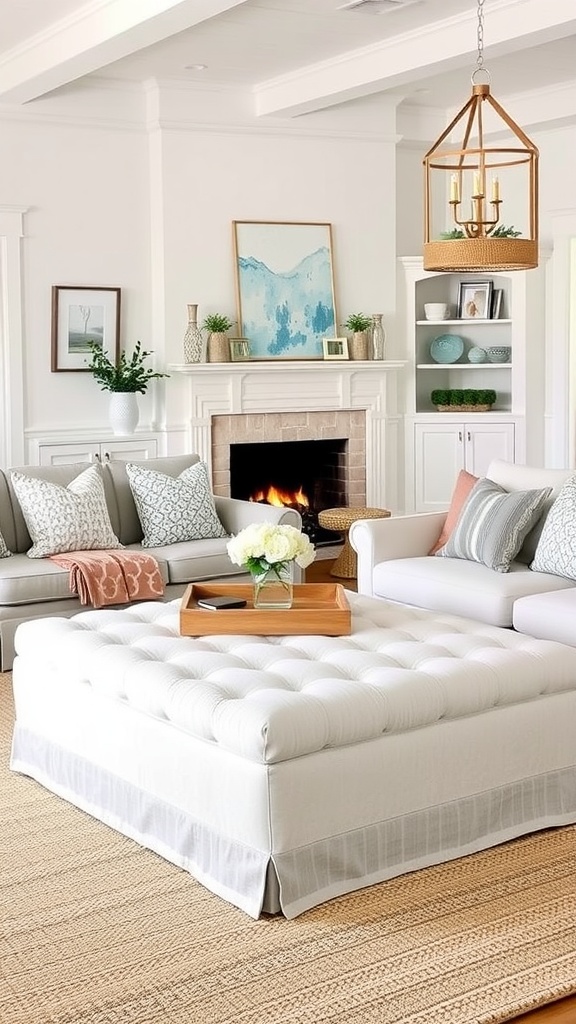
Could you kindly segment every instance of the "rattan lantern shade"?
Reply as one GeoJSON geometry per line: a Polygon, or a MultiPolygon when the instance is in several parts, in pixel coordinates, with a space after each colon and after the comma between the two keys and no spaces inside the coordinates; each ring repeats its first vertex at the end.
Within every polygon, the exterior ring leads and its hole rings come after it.
{"type": "MultiPolygon", "coordinates": [[[[440,272],[495,272],[533,269],[538,266],[538,149],[492,96],[488,84],[473,84],[472,95],[424,158],[425,182],[424,270],[440,272]],[[521,165],[523,197],[526,202],[528,231],[521,237],[499,236],[501,199],[499,179],[492,177],[492,197],[488,198],[489,174],[497,175],[500,170],[521,165]],[[432,225],[433,197],[432,183],[435,172],[440,172],[441,203],[444,210],[447,196],[451,220],[464,237],[458,238],[433,237],[432,225]],[[495,123],[494,136],[499,140],[503,133],[507,141],[489,145],[485,144],[484,117],[484,103],[495,123]],[[467,220],[461,212],[465,195],[470,197],[471,215],[467,220]],[[452,142],[460,130],[462,140],[458,145],[452,142]]],[[[519,198],[515,188],[514,200],[519,198]]]]}

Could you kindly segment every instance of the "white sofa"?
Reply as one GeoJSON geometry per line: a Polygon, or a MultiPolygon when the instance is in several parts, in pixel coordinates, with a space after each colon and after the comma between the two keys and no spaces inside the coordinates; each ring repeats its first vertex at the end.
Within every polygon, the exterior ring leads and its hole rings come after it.
{"type": "Polygon", "coordinates": [[[459,558],[437,557],[427,555],[440,534],[447,513],[425,513],[378,520],[358,520],[350,529],[350,541],[358,556],[358,592],[363,594],[435,611],[453,613],[498,626],[512,627],[537,637],[576,644],[576,581],[549,573],[532,571],[529,567],[545,517],[564,482],[574,471],[530,467],[494,460],[485,475],[508,491],[520,491],[551,486],[552,491],[541,520],[527,537],[509,572],[497,572],[480,563],[459,558]]]}
{"type": "MultiPolygon", "coordinates": [[[[14,635],[19,623],[35,618],[49,616],[70,616],[83,610],[79,600],[70,591],[68,570],[60,567],[48,558],[29,558],[26,553],[32,542],[8,471],[0,471],[0,532],[13,555],[0,559],[0,665],[3,672],[11,669],[14,653],[14,635]]],[[[231,562],[225,547],[230,534],[238,532],[250,523],[263,520],[301,527],[301,517],[296,510],[217,496],[213,496],[218,516],[228,535],[223,538],[186,541],[147,550],[158,562],[165,585],[165,601],[180,596],[190,582],[218,578],[234,577],[241,580],[247,578],[244,570],[231,562]]],[[[101,466],[107,507],[114,532],[123,545],[133,549],[140,549],[143,533],[128,479],[125,462],[117,460],[101,466]]],[[[28,466],[18,468],[18,472],[65,486],[87,468],[84,463],[50,467],[28,466]]],[[[186,469],[200,460],[196,453],[148,460],[139,464],[146,468],[177,477],[186,469]]]]}

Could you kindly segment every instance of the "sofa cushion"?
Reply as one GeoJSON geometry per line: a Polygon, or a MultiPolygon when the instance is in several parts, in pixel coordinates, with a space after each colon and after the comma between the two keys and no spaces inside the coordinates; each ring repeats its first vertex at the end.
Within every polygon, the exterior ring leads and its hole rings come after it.
{"type": "MultiPolygon", "coordinates": [[[[128,546],[142,541],[143,533],[127,473],[127,463],[120,459],[112,459],[101,467],[113,529],[121,543],[128,546]]],[[[199,461],[199,456],[194,454],[171,456],[161,456],[155,459],[149,459],[138,462],[131,460],[131,465],[141,465],[150,470],[161,472],[170,476],[176,477],[189,467],[199,461]]]]}
{"type": "Polygon", "coordinates": [[[226,547],[229,536],[218,538],[176,543],[170,545],[146,549],[152,555],[166,564],[169,584],[180,584],[198,580],[205,580],[236,576],[245,576],[246,569],[231,564],[226,547]]]}
{"type": "Polygon", "coordinates": [[[113,532],[107,507],[102,479],[98,466],[89,466],[65,487],[15,471],[11,472],[11,479],[33,543],[27,553],[30,558],[37,558],[73,550],[114,549],[122,546],[113,532]]]}
{"type": "Polygon", "coordinates": [[[515,602],[513,612],[513,625],[516,630],[539,639],[545,639],[576,646],[576,587],[572,585],[561,590],[523,597],[515,602]]]}
{"type": "Polygon", "coordinates": [[[463,506],[456,525],[446,544],[437,552],[435,556],[457,558],[479,562],[500,573],[508,572],[511,562],[519,551],[526,536],[541,514],[543,504],[550,492],[550,487],[530,491],[507,492],[498,484],[484,477],[474,485],[463,506]]]}
{"type": "Polygon", "coordinates": [[[551,573],[576,580],[576,475],[572,475],[564,484],[549,512],[543,527],[534,558],[530,566],[533,571],[551,573]]]}
{"type": "Polygon", "coordinates": [[[139,464],[128,463],[126,467],[128,478],[144,534],[141,546],[148,548],[182,542],[222,537],[227,535],[217,515],[209,484],[207,468],[205,462],[198,462],[185,470],[176,478],[147,468],[139,464]]]}
{"type": "Polygon", "coordinates": [[[451,535],[454,529],[463,506],[469,494],[473,487],[477,482],[479,478],[471,474],[464,470],[461,470],[458,475],[452,496],[450,506],[440,534],[437,540],[428,553],[433,556],[441,547],[443,547],[451,535]]]}
{"type": "Polygon", "coordinates": [[[498,626],[511,627],[514,602],[525,595],[575,587],[571,581],[554,575],[533,573],[523,563],[513,562],[507,574],[497,573],[480,563],[458,559],[424,556],[383,561],[375,566],[373,572],[373,591],[375,596],[426,609],[460,615],[498,626]]]}

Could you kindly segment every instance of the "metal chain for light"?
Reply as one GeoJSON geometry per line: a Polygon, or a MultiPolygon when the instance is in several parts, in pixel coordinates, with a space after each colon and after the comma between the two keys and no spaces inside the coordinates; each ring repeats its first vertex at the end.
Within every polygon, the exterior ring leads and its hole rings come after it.
{"type": "Polygon", "coordinates": [[[484,28],[483,19],[483,12],[484,0],[478,0],[478,5],[477,48],[478,52],[476,64],[476,70],[480,71],[484,70],[483,46],[484,40],[483,32],[484,28]]]}

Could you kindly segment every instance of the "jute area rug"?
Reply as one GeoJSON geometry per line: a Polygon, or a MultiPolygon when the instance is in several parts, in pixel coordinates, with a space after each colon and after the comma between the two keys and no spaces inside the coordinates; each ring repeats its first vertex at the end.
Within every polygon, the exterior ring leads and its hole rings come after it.
{"type": "Polygon", "coordinates": [[[267,917],[256,922],[204,889],[188,875],[7,768],[12,719],[10,675],[0,676],[1,763],[0,770],[0,892],[2,917],[0,1003],[1,1024],[360,1024],[493,1024],[576,991],[576,829],[571,827],[541,833],[454,862],[411,874],[334,900],[292,921],[267,917]]]}

